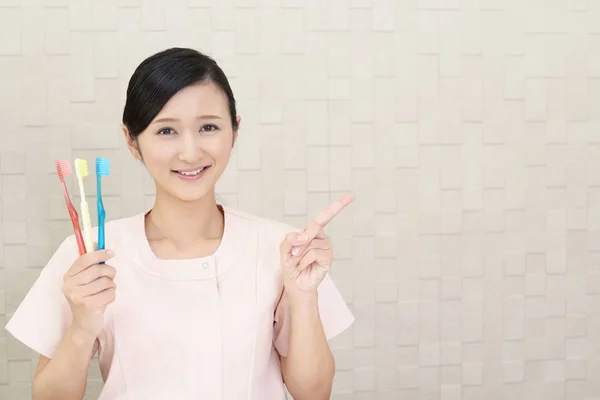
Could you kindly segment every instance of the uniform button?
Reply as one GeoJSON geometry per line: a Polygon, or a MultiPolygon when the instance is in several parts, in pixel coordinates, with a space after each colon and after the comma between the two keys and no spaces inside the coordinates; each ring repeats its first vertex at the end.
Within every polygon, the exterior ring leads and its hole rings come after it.
{"type": "Polygon", "coordinates": [[[209,263],[208,262],[204,262],[202,265],[203,269],[207,269],[209,267],[209,263]]]}

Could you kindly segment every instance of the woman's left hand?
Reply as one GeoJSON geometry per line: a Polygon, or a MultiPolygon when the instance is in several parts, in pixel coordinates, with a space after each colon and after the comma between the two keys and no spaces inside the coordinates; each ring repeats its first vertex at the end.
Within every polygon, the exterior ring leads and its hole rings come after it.
{"type": "Polygon", "coordinates": [[[289,233],[281,243],[280,252],[284,286],[289,296],[301,293],[315,293],[319,285],[325,277],[333,262],[333,250],[330,242],[323,229],[339,212],[354,200],[354,196],[350,194],[343,196],[329,206],[302,231],[289,233]]]}

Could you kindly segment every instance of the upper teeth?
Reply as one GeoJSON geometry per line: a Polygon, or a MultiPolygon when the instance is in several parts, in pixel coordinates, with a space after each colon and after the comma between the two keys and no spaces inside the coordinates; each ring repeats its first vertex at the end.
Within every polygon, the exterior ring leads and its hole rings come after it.
{"type": "Polygon", "coordinates": [[[178,172],[184,175],[196,175],[203,171],[204,167],[197,170],[188,172],[180,171],[178,172]]]}

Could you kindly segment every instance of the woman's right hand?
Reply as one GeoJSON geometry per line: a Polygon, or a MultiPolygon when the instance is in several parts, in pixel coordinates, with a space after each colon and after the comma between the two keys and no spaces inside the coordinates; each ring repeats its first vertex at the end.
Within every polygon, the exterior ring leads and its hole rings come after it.
{"type": "Polygon", "coordinates": [[[112,266],[99,263],[113,258],[114,254],[111,250],[101,250],[86,253],[77,258],[69,270],[65,273],[63,280],[62,291],[66,298],[70,307],[73,318],[71,327],[77,331],[94,341],[101,332],[104,325],[104,313],[106,306],[114,301],[116,288],[114,281],[116,271],[112,266]]]}

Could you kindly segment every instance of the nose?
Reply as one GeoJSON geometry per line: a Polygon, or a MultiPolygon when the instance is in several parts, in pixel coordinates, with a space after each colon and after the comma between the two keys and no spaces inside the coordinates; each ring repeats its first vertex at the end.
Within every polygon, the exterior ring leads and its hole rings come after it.
{"type": "Polygon", "coordinates": [[[181,135],[180,145],[180,149],[178,157],[179,160],[186,163],[193,164],[200,160],[203,155],[203,152],[199,141],[194,133],[186,133],[181,135]]]}

